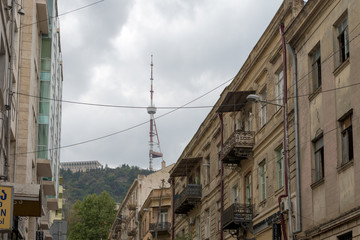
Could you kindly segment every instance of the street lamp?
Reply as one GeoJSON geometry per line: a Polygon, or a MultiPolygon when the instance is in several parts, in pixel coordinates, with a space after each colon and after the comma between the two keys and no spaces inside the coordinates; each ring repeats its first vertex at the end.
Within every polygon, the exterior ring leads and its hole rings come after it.
{"type": "Polygon", "coordinates": [[[258,102],[267,104],[283,107],[285,106],[280,104],[269,102],[264,100],[260,100],[260,96],[259,96],[255,94],[249,94],[246,98],[248,101],[256,103],[258,102]]]}
{"type": "Polygon", "coordinates": [[[291,222],[292,218],[291,199],[289,194],[290,190],[290,182],[288,158],[288,144],[289,142],[288,137],[288,133],[287,129],[288,125],[287,112],[287,103],[285,95],[284,98],[284,103],[283,105],[266,101],[267,100],[261,100],[259,95],[253,94],[249,94],[246,98],[249,102],[253,102],[255,103],[259,102],[263,104],[268,104],[282,107],[284,112],[283,113],[283,120],[284,134],[283,145],[285,172],[284,170],[285,184],[285,194],[281,195],[278,197],[278,201],[281,217],[281,221],[283,226],[285,226],[283,221],[284,221],[282,214],[280,205],[281,203],[281,199],[287,197],[288,197],[289,215],[289,221],[290,233],[291,231],[292,226],[291,222]]]}
{"type": "Polygon", "coordinates": [[[21,5],[14,0],[12,1],[12,5],[8,5],[5,9],[6,10],[12,10],[13,6],[14,8],[16,4],[17,5],[21,8],[17,11],[18,14],[23,16],[24,14],[25,16],[25,12],[22,6],[23,5],[21,5]]]}

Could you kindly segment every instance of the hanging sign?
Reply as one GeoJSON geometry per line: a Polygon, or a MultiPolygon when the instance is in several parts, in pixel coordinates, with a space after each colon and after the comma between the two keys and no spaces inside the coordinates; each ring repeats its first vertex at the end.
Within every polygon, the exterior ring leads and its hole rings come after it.
{"type": "Polygon", "coordinates": [[[0,230],[12,230],[13,204],[13,187],[11,186],[0,186],[0,230]]]}

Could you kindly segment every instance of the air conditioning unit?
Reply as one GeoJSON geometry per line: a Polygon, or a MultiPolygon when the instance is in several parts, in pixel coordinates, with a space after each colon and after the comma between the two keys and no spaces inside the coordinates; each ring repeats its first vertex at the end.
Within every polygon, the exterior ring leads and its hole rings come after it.
{"type": "Polygon", "coordinates": [[[289,205],[288,198],[284,198],[281,202],[281,211],[283,212],[287,212],[289,209],[289,205]]]}

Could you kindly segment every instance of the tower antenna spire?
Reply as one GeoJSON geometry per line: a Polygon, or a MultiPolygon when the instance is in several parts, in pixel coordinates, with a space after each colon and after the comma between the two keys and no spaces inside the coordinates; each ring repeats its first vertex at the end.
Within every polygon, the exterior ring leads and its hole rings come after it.
{"type": "Polygon", "coordinates": [[[151,69],[151,73],[150,80],[151,84],[150,89],[150,105],[147,109],[147,111],[150,116],[150,128],[149,135],[150,139],[149,144],[149,170],[153,172],[153,159],[163,157],[163,155],[160,148],[160,143],[156,125],[154,115],[156,112],[156,108],[153,102],[153,97],[154,93],[153,86],[153,55],[151,55],[151,65],[150,63],[151,69]],[[159,151],[158,152],[154,151],[154,146],[157,146],[159,151]],[[156,136],[156,141],[154,141],[154,136],[156,136]]]}

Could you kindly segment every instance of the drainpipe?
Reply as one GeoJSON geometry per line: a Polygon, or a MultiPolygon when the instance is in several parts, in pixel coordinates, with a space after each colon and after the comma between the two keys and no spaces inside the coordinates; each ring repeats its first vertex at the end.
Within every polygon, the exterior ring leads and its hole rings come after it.
{"type": "Polygon", "coordinates": [[[175,225],[175,213],[174,209],[175,195],[175,191],[174,178],[171,178],[172,194],[172,218],[171,235],[171,239],[174,240],[175,234],[174,235],[175,225]]]}
{"type": "MultiPolygon", "coordinates": [[[[221,160],[221,184],[220,182],[221,188],[221,202],[220,219],[220,227],[221,225],[220,234],[220,240],[223,240],[223,216],[224,198],[224,191],[223,176],[224,172],[223,163],[222,159],[221,160]]],[[[223,150],[223,116],[221,112],[218,116],[219,116],[220,122],[221,140],[221,150],[220,159],[221,157],[222,158],[223,150]]]]}
{"type": "MultiPolygon", "coordinates": [[[[291,201],[289,194],[289,185],[288,183],[289,179],[289,175],[288,152],[288,133],[287,129],[288,125],[287,120],[287,75],[286,52],[286,48],[284,34],[284,25],[282,22],[279,28],[281,36],[283,55],[283,74],[284,78],[283,97],[283,114],[284,136],[283,142],[284,156],[284,163],[285,169],[284,167],[285,189],[285,194],[280,195],[278,198],[278,204],[280,212],[280,218],[283,235],[283,239],[288,239],[287,236],[284,215],[281,209],[281,199],[288,197],[288,200],[291,201]]],[[[291,226],[291,204],[289,204],[289,223],[290,235],[290,239],[292,238],[291,231],[292,227],[291,226]]]]}
{"type": "Polygon", "coordinates": [[[15,26],[16,8],[15,10],[16,5],[15,0],[12,0],[11,17],[11,50],[10,63],[9,84],[8,102],[6,106],[6,110],[8,111],[8,115],[7,138],[7,154],[4,169],[5,169],[5,173],[4,174],[7,180],[8,182],[9,180],[9,165],[10,161],[11,141],[11,116],[12,98],[13,94],[12,90],[13,72],[14,68],[15,52],[15,38],[14,40],[15,32],[15,26]]]}
{"type": "Polygon", "coordinates": [[[302,228],[301,211],[301,201],[300,180],[300,174],[299,153],[299,134],[298,113],[298,105],[297,84],[297,59],[296,54],[293,48],[288,44],[288,48],[290,53],[292,57],[293,66],[293,70],[294,100],[294,112],[295,134],[295,147],[296,169],[296,200],[297,204],[296,223],[296,228],[293,234],[297,234],[297,233],[301,232],[302,228]]]}

